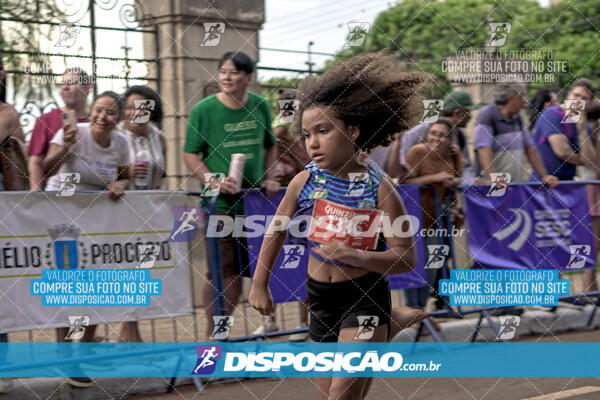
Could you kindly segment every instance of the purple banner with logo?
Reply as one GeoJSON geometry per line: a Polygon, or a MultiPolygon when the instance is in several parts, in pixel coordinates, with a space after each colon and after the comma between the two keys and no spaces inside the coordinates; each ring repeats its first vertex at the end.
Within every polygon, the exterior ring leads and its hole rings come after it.
{"type": "MultiPolygon", "coordinates": [[[[425,248],[423,239],[420,234],[416,234],[414,238],[417,254],[417,263],[414,269],[409,273],[393,275],[388,276],[391,289],[417,288],[426,285],[425,263],[426,259],[425,248]]],[[[423,227],[422,212],[420,190],[418,185],[397,185],[396,189],[403,201],[407,214],[415,217],[418,221],[418,233],[423,227]]]]}
{"type": "Polygon", "coordinates": [[[584,186],[575,184],[561,185],[554,189],[534,184],[530,185],[509,185],[505,190],[495,192],[488,187],[472,186],[465,189],[466,218],[469,231],[469,248],[475,260],[475,268],[548,269],[555,269],[568,271],[595,267],[595,254],[592,229],[587,198],[584,186]]]}
{"type": "MultiPolygon", "coordinates": [[[[305,239],[288,234],[286,241],[282,250],[277,259],[271,275],[270,286],[274,301],[278,303],[302,300],[306,298],[306,291],[305,287],[307,276],[307,269],[309,253],[305,239]]],[[[244,209],[247,217],[261,215],[268,216],[264,219],[267,227],[285,193],[283,191],[272,197],[266,198],[262,191],[248,191],[244,197],[244,209]]],[[[390,288],[395,289],[420,287],[426,285],[424,280],[425,274],[424,269],[425,261],[423,240],[418,234],[415,238],[417,253],[417,267],[410,273],[389,276],[390,288]]],[[[417,218],[421,228],[422,222],[419,187],[412,185],[405,185],[396,187],[403,200],[408,214],[417,218]]],[[[250,268],[253,275],[264,236],[256,237],[247,237],[250,268]]],[[[300,232],[306,232],[306,226],[295,229],[300,232]]],[[[292,220],[291,225],[299,222],[292,220]]]]}

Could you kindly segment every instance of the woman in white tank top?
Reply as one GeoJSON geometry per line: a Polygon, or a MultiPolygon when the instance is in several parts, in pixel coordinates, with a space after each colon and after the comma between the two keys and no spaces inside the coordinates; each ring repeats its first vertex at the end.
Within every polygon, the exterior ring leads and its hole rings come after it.
{"type": "MultiPolygon", "coordinates": [[[[133,86],[124,93],[123,98],[125,105],[124,117],[118,127],[127,137],[130,158],[131,162],[130,170],[131,180],[129,190],[147,190],[166,189],[166,145],[164,139],[156,125],[160,125],[162,118],[162,107],[160,96],[153,90],[146,86],[133,86]]],[[[142,342],[137,321],[122,323],[119,341],[130,342],[142,342]]]]}

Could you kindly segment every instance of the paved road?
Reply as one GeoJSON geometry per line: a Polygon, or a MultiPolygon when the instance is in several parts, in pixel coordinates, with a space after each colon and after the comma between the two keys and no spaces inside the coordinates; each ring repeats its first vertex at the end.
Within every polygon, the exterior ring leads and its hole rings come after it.
{"type": "MultiPolygon", "coordinates": [[[[480,400],[484,399],[495,400],[556,400],[560,399],[581,400],[600,400],[600,365],[598,371],[598,378],[396,378],[376,379],[367,398],[380,400],[396,399],[425,400],[433,399],[456,400],[480,400]]],[[[207,385],[203,394],[199,395],[194,386],[179,388],[172,394],[161,394],[134,396],[130,399],[142,400],[155,399],[168,400],[199,399],[200,397],[208,399],[246,400],[253,399],[278,400],[298,400],[319,399],[319,394],[312,379],[306,378],[288,378],[283,380],[264,379],[256,380],[248,380],[237,383],[218,385],[207,385]]],[[[556,342],[600,342],[600,330],[593,331],[581,331],[542,337],[532,337],[524,340],[531,341],[556,342]]]]}

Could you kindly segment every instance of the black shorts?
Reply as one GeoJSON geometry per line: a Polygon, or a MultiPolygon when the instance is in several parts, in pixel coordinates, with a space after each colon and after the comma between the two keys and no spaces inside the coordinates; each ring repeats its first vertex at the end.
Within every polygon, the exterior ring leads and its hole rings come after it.
{"type": "Polygon", "coordinates": [[[369,273],[356,279],[335,283],[319,282],[309,277],[307,281],[307,297],[310,314],[309,333],[311,340],[318,342],[337,342],[340,329],[348,327],[360,327],[358,316],[378,316],[379,320],[377,326],[388,324],[388,337],[390,332],[391,296],[389,284],[386,276],[375,273],[369,273]]]}

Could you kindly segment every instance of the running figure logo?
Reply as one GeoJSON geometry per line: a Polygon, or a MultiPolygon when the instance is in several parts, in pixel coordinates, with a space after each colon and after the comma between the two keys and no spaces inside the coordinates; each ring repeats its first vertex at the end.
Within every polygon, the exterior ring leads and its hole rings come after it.
{"type": "Polygon", "coordinates": [[[210,339],[219,340],[224,340],[228,338],[234,322],[234,316],[212,316],[213,320],[214,327],[212,335],[211,334],[210,339]]]}
{"type": "Polygon", "coordinates": [[[150,245],[140,245],[139,248],[140,259],[139,263],[135,268],[152,268],[155,264],[157,260],[159,253],[159,246],[154,244],[150,245]]]}
{"type": "Polygon", "coordinates": [[[491,34],[490,39],[488,43],[489,46],[498,47],[502,46],[505,44],[507,37],[511,30],[511,23],[504,22],[502,23],[490,23],[491,34]]]}
{"type": "Polygon", "coordinates": [[[175,221],[172,233],[169,240],[177,242],[185,242],[193,240],[196,236],[203,211],[200,206],[182,206],[178,207],[173,207],[172,211],[174,215],[174,221],[175,221]]]}
{"type": "Polygon", "coordinates": [[[366,37],[370,27],[370,24],[366,22],[350,22],[348,24],[349,32],[347,41],[346,45],[351,47],[360,46],[364,44],[366,37]]]}
{"type": "Polygon", "coordinates": [[[295,114],[299,107],[299,100],[278,100],[279,108],[279,113],[276,120],[277,122],[282,123],[288,124],[292,122],[294,118],[295,114]]]}
{"type": "Polygon", "coordinates": [[[209,197],[214,197],[218,195],[220,191],[220,187],[225,178],[225,173],[204,173],[204,178],[205,184],[202,190],[202,196],[209,197]]]}
{"type": "Polygon", "coordinates": [[[426,264],[424,268],[427,269],[438,269],[442,267],[449,253],[449,245],[427,245],[428,253],[428,259],[426,264]]]}
{"type": "Polygon", "coordinates": [[[56,196],[67,197],[72,196],[75,192],[76,186],[80,181],[80,173],[61,173],[58,174],[60,181],[60,186],[56,196]]]}
{"type": "Polygon", "coordinates": [[[301,260],[305,253],[305,246],[301,245],[284,245],[283,249],[284,251],[284,258],[282,263],[280,269],[294,269],[298,267],[301,260]]]}
{"type": "Polygon", "coordinates": [[[80,24],[76,23],[60,23],[59,26],[60,32],[59,37],[57,41],[54,46],[57,47],[65,47],[70,48],[75,44],[77,37],[81,29],[80,24]]]}
{"type": "Polygon", "coordinates": [[[356,336],[355,335],[354,339],[362,339],[366,340],[371,339],[374,333],[376,327],[378,326],[379,318],[378,316],[357,316],[358,322],[359,324],[356,336]]]}
{"type": "Polygon", "coordinates": [[[494,197],[500,197],[504,195],[509,184],[511,179],[511,173],[491,173],[491,184],[488,192],[485,196],[494,197]]]}
{"type": "Polygon", "coordinates": [[[565,269],[577,269],[585,267],[587,257],[585,256],[589,256],[591,252],[591,246],[587,245],[569,245],[570,250],[571,254],[569,261],[565,269]]]}
{"type": "Polygon", "coordinates": [[[350,183],[348,190],[346,194],[348,196],[359,196],[363,195],[366,189],[372,189],[373,187],[369,179],[368,173],[348,173],[349,177],[350,183]]]}
{"type": "Polygon", "coordinates": [[[85,327],[89,326],[90,316],[69,316],[69,330],[64,340],[79,340],[83,338],[85,330],[85,327]]]}
{"type": "Polygon", "coordinates": [[[584,111],[585,105],[585,100],[578,100],[567,99],[565,102],[566,111],[560,123],[578,123],[584,111]]]}
{"type": "Polygon", "coordinates": [[[195,368],[191,374],[194,375],[209,375],[215,372],[216,367],[217,359],[220,359],[222,355],[222,346],[215,346],[203,345],[201,346],[196,346],[196,350],[198,358],[195,368]]]}
{"type": "Polygon", "coordinates": [[[428,99],[422,101],[424,109],[423,116],[420,122],[423,123],[433,123],[437,122],[444,106],[444,101],[437,99],[428,99]]]}
{"type": "Polygon", "coordinates": [[[218,45],[221,39],[221,35],[224,33],[225,27],[225,23],[203,23],[205,31],[204,38],[201,44],[201,46],[213,47],[218,45]]]}
{"type": "Polygon", "coordinates": [[[131,120],[131,123],[143,124],[149,122],[151,116],[151,112],[155,109],[155,101],[150,99],[140,99],[138,100],[134,100],[134,113],[131,120]]]}
{"type": "Polygon", "coordinates": [[[520,324],[520,316],[512,316],[508,315],[506,316],[499,316],[499,332],[496,339],[501,339],[505,340],[514,338],[517,328],[520,324]]]}

